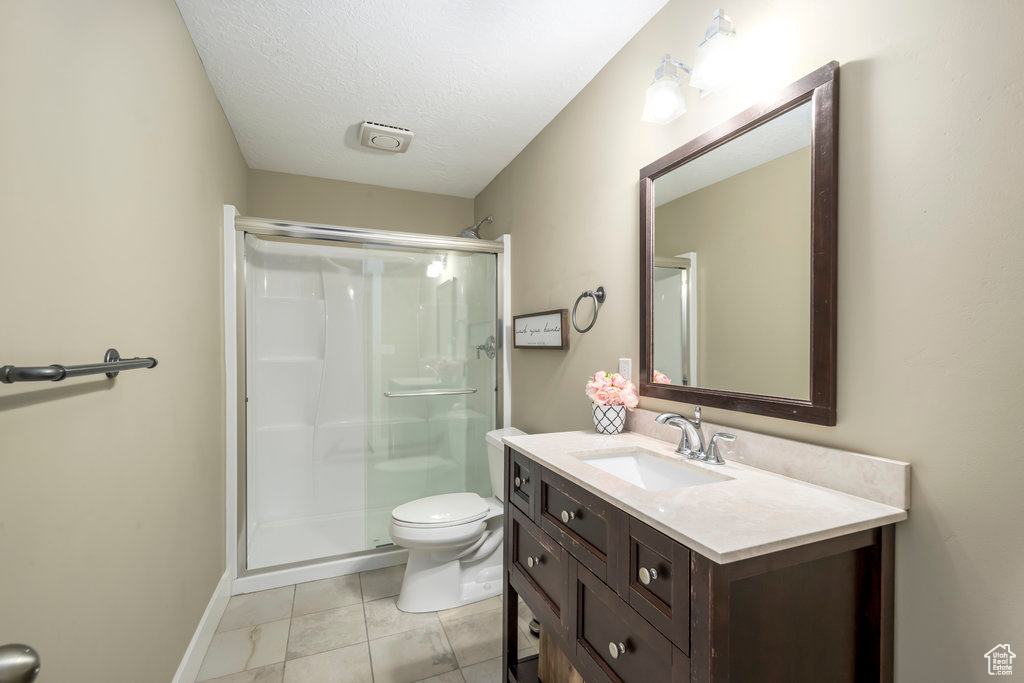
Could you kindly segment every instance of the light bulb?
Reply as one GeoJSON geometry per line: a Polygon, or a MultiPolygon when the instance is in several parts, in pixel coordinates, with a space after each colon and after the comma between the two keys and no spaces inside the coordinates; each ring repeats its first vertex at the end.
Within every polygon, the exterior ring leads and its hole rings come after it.
{"type": "Polygon", "coordinates": [[[686,112],[685,100],[678,79],[671,76],[665,76],[652,82],[646,91],[645,102],[642,120],[650,123],[667,124],[686,112]]]}

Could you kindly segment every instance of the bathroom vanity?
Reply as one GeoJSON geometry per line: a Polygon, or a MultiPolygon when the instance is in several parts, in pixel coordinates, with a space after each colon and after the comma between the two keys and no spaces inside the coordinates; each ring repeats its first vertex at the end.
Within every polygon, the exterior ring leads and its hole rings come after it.
{"type": "Polygon", "coordinates": [[[629,432],[611,437],[581,431],[506,438],[504,669],[510,682],[537,681],[537,658],[517,659],[517,598],[523,598],[550,637],[586,682],[798,682],[891,681],[893,672],[893,525],[906,517],[906,510],[730,461],[719,467],[689,462],[675,454],[671,443],[629,432]]]}
{"type": "MultiPolygon", "coordinates": [[[[656,419],[694,432],[702,463],[674,454],[678,431],[660,432],[653,413],[636,409],[631,433],[609,436],[580,431],[505,438],[505,636],[503,662],[508,682],[538,681],[538,660],[516,657],[518,597],[528,605],[552,641],[587,683],[838,683],[893,680],[894,525],[907,517],[909,470],[908,464],[735,430],[738,442],[718,465],[719,446],[734,435],[717,433],[706,448],[700,420],[669,413],[656,419]]],[[[839,63],[832,62],[640,169],[640,396],[825,425],[836,425],[836,327],[839,63]]]]}

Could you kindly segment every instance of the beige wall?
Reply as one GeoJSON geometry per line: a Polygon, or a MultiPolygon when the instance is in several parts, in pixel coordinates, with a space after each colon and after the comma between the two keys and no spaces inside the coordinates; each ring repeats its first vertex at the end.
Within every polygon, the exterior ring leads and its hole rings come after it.
{"type": "MultiPolygon", "coordinates": [[[[655,254],[670,257],[689,252],[697,252],[697,386],[736,391],[808,399],[810,387],[810,148],[806,147],[656,207],[655,220],[655,254]]],[[[655,346],[655,360],[664,353],[655,346]]]]}
{"type": "Polygon", "coordinates": [[[456,236],[464,228],[474,223],[473,199],[419,192],[305,176],[250,169],[248,177],[248,214],[252,216],[356,227],[456,236]]]}
{"type": "MultiPolygon", "coordinates": [[[[977,5],[968,2],[824,3],[796,0],[768,3],[740,0],[727,8],[749,45],[773,27],[783,30],[776,84],[791,82],[834,58],[842,63],[840,143],[838,426],[821,427],[716,410],[704,411],[710,421],[911,461],[914,465],[910,519],[897,530],[897,672],[902,683],[988,680],[982,655],[997,643],[1013,642],[1024,634],[1024,461],[1019,456],[1024,436],[1024,354],[1024,301],[1023,156],[1020,147],[1024,54],[1016,31],[1024,22],[1024,4],[987,5],[985,38],[965,40],[964,27],[977,24],[977,5]]],[[[513,351],[514,425],[532,432],[588,427],[590,416],[582,388],[587,374],[638,354],[638,169],[749,105],[763,73],[704,100],[689,92],[689,113],[666,127],[639,122],[644,92],[663,52],[691,62],[698,41],[717,4],[672,0],[477,198],[475,213],[496,215],[484,235],[513,235],[513,312],[520,313],[571,306],[580,291],[604,284],[609,294],[595,329],[583,336],[573,332],[568,353],[513,351]]],[[[689,410],[688,406],[644,399],[645,408],[689,410]]]]}
{"type": "Polygon", "coordinates": [[[115,381],[84,377],[55,385],[0,385],[0,643],[25,642],[39,648],[44,662],[40,682],[105,682],[170,681],[224,568],[223,379],[220,269],[222,204],[245,204],[246,167],[173,1],[114,0],[85,2],[0,3],[0,231],[2,235],[0,363],[37,364],[99,362],[106,347],[115,346],[124,354],[157,356],[158,368],[124,373],[115,381]]]}

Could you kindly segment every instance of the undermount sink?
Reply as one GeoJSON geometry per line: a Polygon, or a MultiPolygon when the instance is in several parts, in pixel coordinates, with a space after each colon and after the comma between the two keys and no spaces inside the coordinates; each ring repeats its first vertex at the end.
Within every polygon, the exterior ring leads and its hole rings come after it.
{"type": "Polygon", "coordinates": [[[622,480],[648,491],[661,491],[678,489],[731,480],[732,477],[705,469],[682,460],[674,461],[645,450],[632,448],[579,457],[581,461],[606,472],[622,480]]]}

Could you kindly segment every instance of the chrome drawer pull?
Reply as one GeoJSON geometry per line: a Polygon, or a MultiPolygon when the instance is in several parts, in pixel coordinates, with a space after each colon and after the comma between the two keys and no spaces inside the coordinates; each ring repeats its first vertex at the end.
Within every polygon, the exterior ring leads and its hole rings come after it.
{"type": "Polygon", "coordinates": [[[621,654],[625,654],[626,650],[624,643],[620,642],[619,643],[609,642],[608,648],[610,655],[613,659],[618,659],[621,654]]]}
{"type": "Polygon", "coordinates": [[[658,578],[658,571],[654,568],[641,568],[638,573],[640,582],[644,585],[649,585],[650,583],[658,578]]]}
{"type": "Polygon", "coordinates": [[[514,478],[514,484],[516,488],[520,488],[523,484],[528,483],[529,479],[528,476],[523,476],[522,479],[519,475],[514,478]]]}
{"type": "Polygon", "coordinates": [[[541,564],[542,556],[537,556],[535,557],[531,556],[527,558],[527,563],[528,567],[532,568],[541,564]]]}
{"type": "Polygon", "coordinates": [[[563,523],[568,523],[576,518],[576,513],[564,510],[561,513],[560,517],[563,523]]]}

